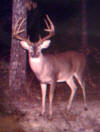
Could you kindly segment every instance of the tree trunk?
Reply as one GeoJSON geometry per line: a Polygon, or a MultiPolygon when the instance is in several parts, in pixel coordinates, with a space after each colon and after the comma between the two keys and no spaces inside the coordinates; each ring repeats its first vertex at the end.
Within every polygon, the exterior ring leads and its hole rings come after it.
{"type": "Polygon", "coordinates": [[[86,4],[87,0],[83,0],[81,1],[82,3],[82,47],[81,47],[83,51],[86,51],[88,47],[87,33],[87,17],[86,19],[87,12],[87,8],[86,10],[87,6],[87,2],[86,4]]]}
{"type": "MultiPolygon", "coordinates": [[[[17,99],[24,94],[24,89],[26,78],[26,51],[23,49],[22,48],[19,43],[20,41],[13,38],[12,37],[11,52],[10,60],[9,75],[9,89],[7,94],[11,96],[11,98],[15,98],[17,99]]],[[[13,29],[13,28],[16,22],[19,18],[26,18],[26,7],[25,9],[26,0],[13,0],[12,18],[12,31],[13,29]]],[[[21,35],[24,37],[26,37],[26,22],[24,22],[23,26],[21,27],[25,29],[25,33],[24,31],[21,35]]]]}

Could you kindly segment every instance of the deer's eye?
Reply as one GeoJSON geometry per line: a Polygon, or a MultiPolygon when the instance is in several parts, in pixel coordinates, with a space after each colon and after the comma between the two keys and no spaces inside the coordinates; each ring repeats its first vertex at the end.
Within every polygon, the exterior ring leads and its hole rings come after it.
{"type": "Polygon", "coordinates": [[[29,49],[32,51],[34,51],[34,47],[33,46],[29,49]]]}

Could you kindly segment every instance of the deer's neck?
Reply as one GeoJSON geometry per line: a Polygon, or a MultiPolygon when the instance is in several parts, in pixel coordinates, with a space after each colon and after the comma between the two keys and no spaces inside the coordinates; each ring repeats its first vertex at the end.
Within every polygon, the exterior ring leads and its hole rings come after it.
{"type": "Polygon", "coordinates": [[[32,70],[37,74],[41,74],[41,73],[43,69],[43,60],[44,58],[42,54],[37,58],[34,58],[29,55],[29,63],[32,70]]]}

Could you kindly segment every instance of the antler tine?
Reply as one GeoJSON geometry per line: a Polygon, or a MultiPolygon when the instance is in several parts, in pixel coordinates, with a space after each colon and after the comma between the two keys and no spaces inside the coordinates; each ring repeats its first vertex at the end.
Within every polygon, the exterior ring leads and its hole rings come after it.
{"type": "Polygon", "coordinates": [[[47,27],[48,28],[44,30],[50,33],[49,34],[40,40],[38,42],[39,45],[41,45],[41,41],[42,42],[48,39],[54,35],[54,26],[48,15],[46,15],[47,20],[45,20],[45,23],[47,27]],[[48,19],[49,24],[47,22],[48,19]],[[50,24],[50,26],[48,25],[50,24]]]}
{"type": "Polygon", "coordinates": [[[42,39],[40,33],[38,37],[41,42],[42,39]]]}
{"type": "Polygon", "coordinates": [[[20,29],[22,30],[15,32],[18,34],[19,34],[25,31],[25,29],[20,29]]]}
{"type": "Polygon", "coordinates": [[[18,23],[20,22],[21,18],[19,18],[13,28],[13,33],[14,35],[17,29],[18,23]]]}
{"type": "Polygon", "coordinates": [[[26,19],[25,19],[19,18],[14,27],[13,34],[15,35],[21,33],[25,31],[25,29],[20,29],[22,25],[26,19]],[[20,20],[22,19],[22,21],[20,20]],[[20,22],[21,21],[21,24],[20,22]],[[19,25],[18,26],[18,24],[19,24],[19,25]]]}
{"type": "Polygon", "coordinates": [[[30,36],[28,34],[28,38],[25,40],[27,41],[29,45],[30,45],[34,44],[30,41],[30,36]]]}
{"type": "Polygon", "coordinates": [[[48,28],[43,30],[50,32],[48,31],[50,31],[50,26],[48,24],[46,19],[44,20],[47,27],[48,28]]]}
{"type": "Polygon", "coordinates": [[[29,40],[29,36],[28,38],[24,38],[19,35],[21,33],[25,31],[25,29],[21,29],[22,24],[23,24],[26,19],[24,18],[19,18],[15,24],[14,28],[13,29],[13,37],[19,40],[25,41],[29,44],[31,45],[33,43],[29,40]]]}
{"type": "Polygon", "coordinates": [[[24,19],[22,19],[21,23],[19,24],[19,26],[18,26],[18,31],[19,31],[19,33],[23,32],[23,30],[25,31],[24,29],[20,30],[21,27],[22,25],[26,19],[24,18],[24,19]],[[19,30],[20,30],[20,31],[19,30]]]}
{"type": "Polygon", "coordinates": [[[55,28],[54,30],[54,26],[51,20],[47,14],[46,17],[50,24],[51,30],[50,31],[54,32],[55,28]]]}

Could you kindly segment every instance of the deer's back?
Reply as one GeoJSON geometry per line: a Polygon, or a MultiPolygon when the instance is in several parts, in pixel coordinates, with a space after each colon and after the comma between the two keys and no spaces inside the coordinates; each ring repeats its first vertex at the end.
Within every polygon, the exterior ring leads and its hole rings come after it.
{"type": "Polygon", "coordinates": [[[78,52],[71,51],[67,51],[69,52],[66,52],[54,55],[49,55],[45,56],[45,61],[48,71],[47,71],[49,76],[49,73],[51,77],[51,75],[55,77],[56,77],[56,79],[60,81],[61,79],[61,81],[66,79],[78,72],[83,72],[85,67],[85,58],[83,54],[78,52]]]}

